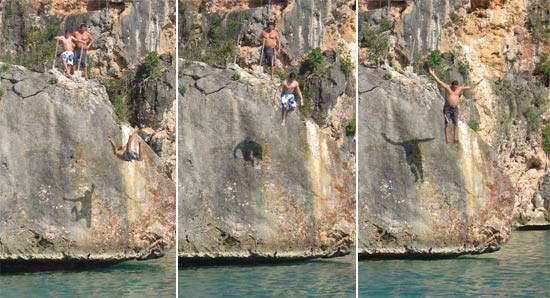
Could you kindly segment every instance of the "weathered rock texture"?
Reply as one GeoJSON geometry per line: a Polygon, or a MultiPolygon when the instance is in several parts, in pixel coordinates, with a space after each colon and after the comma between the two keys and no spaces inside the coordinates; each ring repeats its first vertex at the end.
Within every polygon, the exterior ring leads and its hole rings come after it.
{"type": "Polygon", "coordinates": [[[207,262],[214,259],[218,262],[229,261],[256,262],[335,256],[348,253],[355,234],[355,192],[353,140],[350,136],[340,145],[327,135],[311,120],[302,118],[298,112],[292,112],[285,128],[280,128],[280,113],[272,104],[274,87],[268,78],[245,71],[239,68],[220,70],[201,63],[180,63],[184,67],[180,83],[187,89],[179,103],[179,146],[179,256],[181,265],[197,262],[207,262]],[[232,80],[234,73],[239,74],[240,80],[232,80]]]}
{"type": "MultiPolygon", "coordinates": [[[[542,148],[540,126],[550,124],[550,91],[543,84],[538,66],[546,53],[550,53],[550,2],[543,0],[470,0],[371,1],[360,1],[359,31],[363,32],[368,25],[380,24],[382,19],[389,20],[389,29],[382,34],[388,37],[389,49],[385,64],[399,71],[403,71],[410,65],[433,50],[439,50],[463,67],[462,73],[455,70],[451,78],[467,84],[484,78],[483,83],[470,94],[464,95],[472,101],[463,100],[460,106],[462,118],[479,122],[479,134],[482,139],[497,150],[499,165],[513,184],[515,197],[514,226],[537,225],[549,225],[545,218],[550,210],[543,211],[533,204],[534,197],[539,190],[545,173],[544,165],[548,162],[542,148]]],[[[363,60],[369,55],[364,47],[360,52],[363,60]]],[[[360,33],[359,40],[364,34],[360,33]]]]}
{"type": "Polygon", "coordinates": [[[111,134],[120,146],[122,133],[104,87],[92,81],[77,84],[63,76],[35,73],[18,66],[6,67],[1,63],[0,88],[3,94],[0,98],[0,136],[3,141],[0,148],[0,265],[2,270],[33,270],[39,263],[41,268],[68,268],[77,265],[107,264],[124,260],[157,257],[173,245],[175,229],[175,184],[164,175],[159,159],[146,144],[142,144],[144,161],[138,162],[125,162],[117,159],[105,137],[111,134]],[[57,78],[59,83],[53,84],[52,78],[57,78]]]}
{"type": "Polygon", "coordinates": [[[494,251],[507,241],[510,234],[514,202],[512,185],[502,173],[493,150],[465,124],[461,122],[459,126],[459,144],[446,144],[444,136],[443,101],[435,85],[424,78],[411,74],[404,76],[394,72],[392,80],[384,80],[385,71],[378,71],[361,67],[359,74],[359,153],[359,254],[363,257],[406,257],[433,258],[494,251]]]}
{"type": "Polygon", "coordinates": [[[180,31],[180,49],[199,50],[202,55],[212,50],[205,46],[208,34],[215,23],[219,22],[225,26],[229,20],[236,20],[239,24],[239,32],[227,38],[233,38],[238,46],[237,64],[244,68],[252,68],[258,65],[261,52],[261,45],[257,40],[263,28],[265,28],[268,20],[275,21],[277,29],[281,35],[282,49],[276,65],[279,68],[293,64],[297,65],[305,54],[315,47],[324,50],[338,51],[346,58],[356,61],[355,56],[355,1],[341,0],[294,0],[288,1],[274,0],[270,8],[267,1],[246,0],[242,1],[228,1],[198,0],[180,2],[180,7],[185,7],[185,14],[180,16],[180,23],[182,27],[180,31]]]}

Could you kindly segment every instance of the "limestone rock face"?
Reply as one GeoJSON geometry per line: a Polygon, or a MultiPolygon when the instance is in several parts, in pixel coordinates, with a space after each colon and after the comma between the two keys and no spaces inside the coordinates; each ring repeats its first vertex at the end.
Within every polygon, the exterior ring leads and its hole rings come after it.
{"type": "Polygon", "coordinates": [[[173,182],[164,175],[159,159],[149,147],[142,142],[143,161],[124,162],[117,158],[106,138],[109,134],[121,145],[121,130],[104,88],[96,82],[76,83],[62,76],[34,73],[18,66],[1,66],[3,70],[0,74],[0,87],[3,91],[0,100],[0,204],[0,262],[3,270],[10,265],[22,264],[30,269],[35,263],[45,264],[98,263],[106,263],[138,258],[157,257],[173,245],[175,228],[175,188],[173,182]]]}
{"type": "Polygon", "coordinates": [[[290,114],[286,128],[280,128],[280,112],[272,104],[274,86],[266,76],[244,71],[240,68],[223,70],[209,67],[199,62],[183,63],[182,80],[186,90],[179,103],[179,237],[180,264],[211,260],[270,261],[341,255],[349,252],[355,234],[354,162],[352,152],[344,146],[339,146],[311,120],[302,118],[298,111],[290,114]],[[238,74],[239,80],[232,80],[234,74],[238,74]]]}
{"type": "Polygon", "coordinates": [[[404,75],[394,72],[391,80],[384,80],[385,71],[378,71],[361,67],[359,74],[359,120],[359,254],[363,257],[411,257],[432,258],[493,251],[506,242],[510,234],[514,201],[512,185],[497,166],[496,152],[482,141],[468,126],[461,122],[459,126],[459,144],[446,144],[444,136],[444,122],[442,112],[444,101],[434,85],[425,78],[412,74],[404,75]]]}

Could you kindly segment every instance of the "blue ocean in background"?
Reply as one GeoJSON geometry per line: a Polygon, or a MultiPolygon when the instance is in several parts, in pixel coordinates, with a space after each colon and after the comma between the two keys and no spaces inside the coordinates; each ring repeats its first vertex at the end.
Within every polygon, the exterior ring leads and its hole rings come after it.
{"type": "Polygon", "coordinates": [[[550,297],[550,231],[513,231],[509,242],[499,251],[493,253],[442,260],[423,261],[419,260],[373,260],[359,261],[359,297],[550,297]]]}

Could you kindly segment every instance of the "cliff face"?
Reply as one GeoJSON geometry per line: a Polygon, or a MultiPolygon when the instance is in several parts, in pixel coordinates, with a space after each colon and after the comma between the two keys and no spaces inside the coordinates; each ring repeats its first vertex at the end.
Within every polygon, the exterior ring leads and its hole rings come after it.
{"type": "MultiPolygon", "coordinates": [[[[391,6],[375,4],[379,1],[362,1],[360,21],[360,40],[366,35],[368,27],[384,25],[382,36],[386,36],[390,49],[384,57],[384,64],[401,72],[412,66],[418,72],[419,62],[432,59],[434,50],[440,51],[448,66],[441,68],[441,73],[448,73],[448,78],[467,84],[483,79],[483,83],[471,93],[466,93],[460,104],[461,118],[465,123],[474,122],[479,126],[478,135],[495,149],[499,166],[512,183],[515,197],[514,226],[535,225],[547,225],[550,211],[535,203],[545,175],[545,164],[549,161],[542,147],[542,127],[550,124],[550,92],[545,86],[547,79],[541,72],[541,66],[549,57],[544,55],[550,52],[550,28],[548,24],[550,9],[550,2],[535,0],[501,0],[474,1],[422,0],[418,1],[390,1],[391,6]]],[[[364,46],[360,51],[363,61],[367,63],[371,50],[364,46]]]]}
{"type": "MultiPolygon", "coordinates": [[[[165,172],[173,177],[175,170],[175,89],[173,85],[175,81],[175,0],[157,1],[68,1],[58,0],[40,1],[30,0],[26,1],[4,0],[0,2],[0,28],[3,37],[0,43],[0,61],[21,65],[39,71],[45,71],[51,67],[55,51],[55,43],[52,39],[54,35],[61,35],[67,30],[75,32],[81,23],[88,24],[88,32],[95,38],[95,43],[88,52],[88,64],[91,78],[100,78],[101,82],[117,80],[121,82],[108,92],[123,94],[128,98],[124,104],[128,106],[129,113],[124,117],[144,128],[146,141],[162,159],[165,172]],[[141,75],[146,55],[153,51],[159,53],[161,65],[157,68],[155,77],[141,75]]],[[[111,98],[112,103],[117,99],[111,98]]],[[[61,65],[56,63],[60,70],[61,65]]]]}
{"type": "Polygon", "coordinates": [[[359,165],[359,254],[363,257],[411,257],[434,258],[497,250],[509,237],[514,203],[512,186],[497,165],[497,159],[492,149],[463,122],[459,127],[459,144],[445,144],[442,109],[444,103],[435,85],[424,78],[412,74],[402,75],[393,71],[391,80],[384,80],[386,72],[360,67],[359,103],[360,107],[359,165]]]}
{"type": "Polygon", "coordinates": [[[336,51],[355,62],[355,1],[331,0],[325,0],[273,1],[270,8],[267,1],[222,1],[201,0],[179,2],[184,12],[180,17],[182,27],[180,39],[180,47],[183,51],[196,56],[207,57],[212,49],[205,47],[208,39],[217,28],[218,24],[231,29],[223,37],[232,41],[232,45],[238,44],[238,52],[229,54],[226,63],[235,62],[244,68],[256,67],[261,53],[261,44],[256,40],[269,19],[276,23],[276,28],[281,35],[282,48],[277,67],[292,65],[297,65],[306,53],[315,48],[336,51]]]}
{"type": "Polygon", "coordinates": [[[339,144],[322,131],[312,120],[302,118],[298,112],[292,112],[285,128],[280,128],[280,112],[271,104],[274,87],[267,77],[239,69],[217,69],[198,62],[183,62],[182,81],[184,93],[179,102],[179,195],[179,255],[181,264],[211,260],[272,261],[347,254],[355,235],[355,215],[353,141],[349,136],[339,144]]]}
{"type": "Polygon", "coordinates": [[[157,257],[173,245],[175,229],[175,190],[173,182],[164,175],[159,159],[146,144],[142,142],[143,162],[125,162],[118,159],[106,139],[108,135],[113,136],[117,144],[121,145],[121,131],[104,87],[92,81],[78,84],[63,76],[35,73],[18,66],[0,65],[0,135],[3,141],[0,147],[0,219],[0,263],[2,270],[33,270],[34,266],[50,268],[106,264],[131,259],[157,257]]]}

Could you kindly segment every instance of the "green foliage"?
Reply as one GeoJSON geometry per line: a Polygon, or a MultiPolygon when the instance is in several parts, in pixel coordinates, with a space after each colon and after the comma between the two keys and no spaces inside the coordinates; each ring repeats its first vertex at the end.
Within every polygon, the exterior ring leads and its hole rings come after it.
{"type": "Polygon", "coordinates": [[[538,70],[542,76],[542,79],[543,83],[546,87],[550,87],[550,53],[545,53],[542,57],[537,67],[538,70]]]}
{"type": "Polygon", "coordinates": [[[179,87],[179,90],[180,94],[185,95],[185,92],[186,94],[188,88],[187,85],[186,85],[183,83],[181,83],[179,87]]]}
{"type": "Polygon", "coordinates": [[[132,108],[129,102],[129,92],[128,88],[126,84],[123,80],[117,79],[109,79],[100,79],[100,83],[104,85],[109,96],[109,98],[115,110],[116,114],[121,121],[126,121],[131,117],[132,108]]]}
{"type": "Polygon", "coordinates": [[[543,139],[542,142],[543,149],[548,155],[550,152],[550,125],[546,125],[542,130],[543,139]]]}
{"type": "Polygon", "coordinates": [[[236,81],[240,80],[240,74],[238,72],[234,72],[232,76],[232,78],[235,82],[236,81]]]}
{"type": "Polygon", "coordinates": [[[4,73],[4,72],[8,71],[9,67],[10,66],[6,63],[4,63],[0,68],[0,73],[4,73]]]}
{"type": "Polygon", "coordinates": [[[540,94],[536,97],[535,102],[535,106],[539,108],[540,108],[544,106],[545,106],[547,101],[546,100],[542,94],[540,94]]]}
{"type": "Polygon", "coordinates": [[[324,60],[323,53],[322,55],[322,50],[319,48],[313,48],[308,55],[307,60],[308,66],[309,64],[309,68],[308,70],[312,72],[316,71],[322,64],[324,60]]]}
{"type": "Polygon", "coordinates": [[[356,131],[356,121],[354,118],[346,127],[346,136],[354,136],[356,131]]]}
{"type": "Polygon", "coordinates": [[[441,53],[439,50],[433,50],[428,56],[428,66],[433,69],[435,69],[441,66],[443,61],[441,53]]]}
{"type": "Polygon", "coordinates": [[[479,130],[479,122],[476,120],[470,120],[468,123],[468,125],[473,131],[478,132],[479,130]]]}
{"type": "Polygon", "coordinates": [[[540,127],[542,120],[541,116],[543,112],[538,109],[531,107],[529,107],[524,111],[524,115],[527,120],[528,126],[530,132],[535,132],[540,127]]]}
{"type": "Polygon", "coordinates": [[[388,72],[388,73],[385,74],[384,77],[385,80],[391,80],[392,78],[392,74],[388,72]]]}
{"type": "Polygon", "coordinates": [[[227,24],[223,25],[218,21],[214,22],[209,32],[209,37],[212,48],[214,52],[214,56],[208,58],[214,60],[214,63],[222,64],[225,65],[229,59],[234,57],[236,55],[237,47],[236,42],[240,29],[240,22],[237,20],[228,20],[227,24]]]}
{"type": "Polygon", "coordinates": [[[5,91],[4,90],[0,88],[0,98],[4,95],[5,91]]]}
{"type": "Polygon", "coordinates": [[[146,56],[142,65],[144,70],[145,77],[151,77],[155,75],[158,70],[158,68],[160,64],[160,60],[157,52],[155,51],[151,51],[153,52],[148,52],[146,56]]]}
{"type": "Polygon", "coordinates": [[[340,68],[344,74],[345,74],[347,78],[348,76],[349,78],[352,73],[353,67],[351,60],[347,58],[345,58],[341,60],[340,64],[340,68]]]}
{"type": "Polygon", "coordinates": [[[527,19],[526,26],[530,32],[535,42],[543,42],[550,39],[550,9],[548,9],[548,0],[530,0],[530,5],[527,10],[528,12],[526,15],[527,19]]]}
{"type": "Polygon", "coordinates": [[[28,51],[24,51],[19,58],[18,64],[19,64],[29,69],[42,72],[51,67],[54,57],[56,42],[51,40],[57,33],[60,26],[56,23],[50,23],[46,25],[45,30],[41,28],[32,28],[24,32],[23,40],[25,45],[32,45],[28,51]]]}
{"type": "Polygon", "coordinates": [[[470,65],[467,62],[465,63],[460,62],[459,65],[459,71],[461,75],[462,75],[464,79],[467,79],[469,76],[470,69],[470,65]]]}
{"type": "Polygon", "coordinates": [[[382,19],[378,26],[369,25],[363,32],[362,41],[362,45],[366,48],[368,52],[367,59],[369,62],[374,63],[378,67],[386,59],[388,52],[388,37],[382,34],[384,32],[390,29],[391,25],[389,21],[385,19],[382,19]]]}
{"type": "Polygon", "coordinates": [[[53,85],[57,84],[58,82],[58,78],[56,77],[52,77],[51,79],[50,77],[49,83],[53,85]]]}

